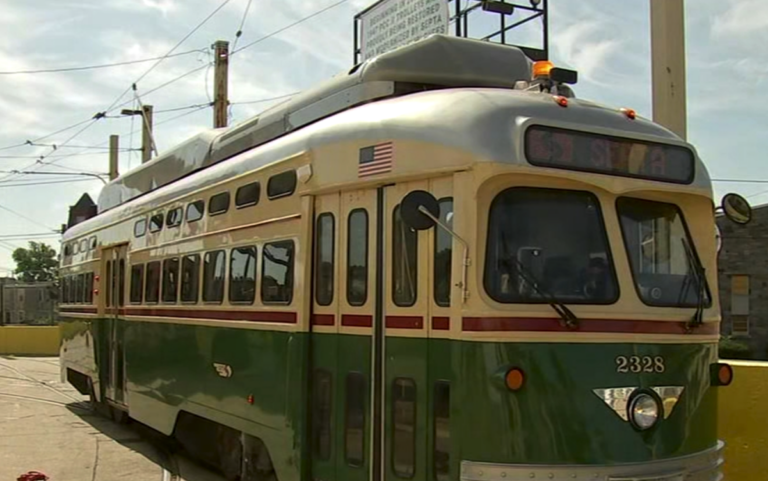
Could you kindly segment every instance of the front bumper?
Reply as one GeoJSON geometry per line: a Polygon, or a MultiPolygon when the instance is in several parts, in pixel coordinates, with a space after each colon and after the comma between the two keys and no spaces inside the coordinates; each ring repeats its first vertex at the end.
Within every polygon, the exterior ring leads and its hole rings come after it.
{"type": "Polygon", "coordinates": [[[718,441],[717,447],[688,456],[642,463],[607,465],[538,465],[502,464],[462,461],[461,470],[461,481],[529,481],[533,480],[562,481],[584,480],[595,481],[719,481],[723,479],[722,468],[724,442],[718,441]]]}

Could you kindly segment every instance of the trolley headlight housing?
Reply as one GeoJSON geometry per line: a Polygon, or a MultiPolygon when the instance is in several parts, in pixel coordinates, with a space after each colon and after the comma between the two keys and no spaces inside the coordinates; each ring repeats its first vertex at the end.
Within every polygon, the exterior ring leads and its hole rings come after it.
{"type": "Polygon", "coordinates": [[[658,398],[651,393],[646,391],[638,391],[632,396],[628,405],[628,418],[631,424],[638,430],[643,431],[650,429],[655,426],[659,419],[661,414],[661,406],[658,398]]]}

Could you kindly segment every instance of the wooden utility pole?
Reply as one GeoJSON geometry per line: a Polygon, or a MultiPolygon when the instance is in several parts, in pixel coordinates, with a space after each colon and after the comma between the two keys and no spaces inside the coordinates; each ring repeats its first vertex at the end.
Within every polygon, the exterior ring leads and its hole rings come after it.
{"type": "Polygon", "coordinates": [[[5,326],[5,321],[6,317],[5,314],[5,294],[4,290],[5,286],[5,279],[0,277],[0,326],[5,326]]]}
{"type": "Polygon", "coordinates": [[[687,132],[685,38],[684,0],[650,0],[653,102],[653,120],[669,129],[682,138],[686,140],[687,132]]]}
{"type": "Polygon", "coordinates": [[[229,54],[229,41],[218,40],[213,44],[215,61],[214,88],[214,107],[213,111],[214,117],[214,128],[219,128],[226,127],[228,123],[228,117],[227,112],[229,104],[228,99],[228,76],[229,54]]]}
{"type": "Polygon", "coordinates": [[[119,176],[118,169],[118,165],[119,135],[110,135],[109,144],[109,177],[110,181],[115,179],[119,176]]]}
{"type": "Polygon", "coordinates": [[[152,136],[153,122],[153,105],[142,105],[142,163],[146,163],[151,159],[154,146],[154,141],[152,136]]]}

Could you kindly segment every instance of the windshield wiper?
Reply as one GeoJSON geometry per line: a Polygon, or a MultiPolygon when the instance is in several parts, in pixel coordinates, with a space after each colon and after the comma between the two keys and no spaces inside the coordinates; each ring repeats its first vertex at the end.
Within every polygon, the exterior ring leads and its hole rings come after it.
{"type": "Polygon", "coordinates": [[[548,303],[562,319],[564,326],[570,329],[574,329],[578,327],[579,319],[565,304],[560,301],[546,289],[539,287],[539,282],[531,272],[527,270],[523,264],[516,258],[511,256],[506,257],[512,261],[516,269],[518,277],[523,280],[528,284],[540,295],[546,298],[548,303]]]}
{"type": "Polygon", "coordinates": [[[681,239],[687,259],[691,271],[686,276],[681,287],[681,296],[684,291],[687,298],[688,278],[693,273],[693,279],[696,283],[697,293],[696,309],[691,319],[687,324],[688,330],[703,324],[703,316],[705,292],[705,270],[694,253],[686,238],[681,239]]]}

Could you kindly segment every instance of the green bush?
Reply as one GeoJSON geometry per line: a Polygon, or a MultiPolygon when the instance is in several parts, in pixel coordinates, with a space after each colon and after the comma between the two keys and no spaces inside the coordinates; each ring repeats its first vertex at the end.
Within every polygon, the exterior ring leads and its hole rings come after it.
{"type": "Polygon", "coordinates": [[[744,342],[734,340],[728,337],[721,337],[719,345],[719,358],[724,359],[744,359],[748,360],[753,358],[750,347],[744,342]]]}

